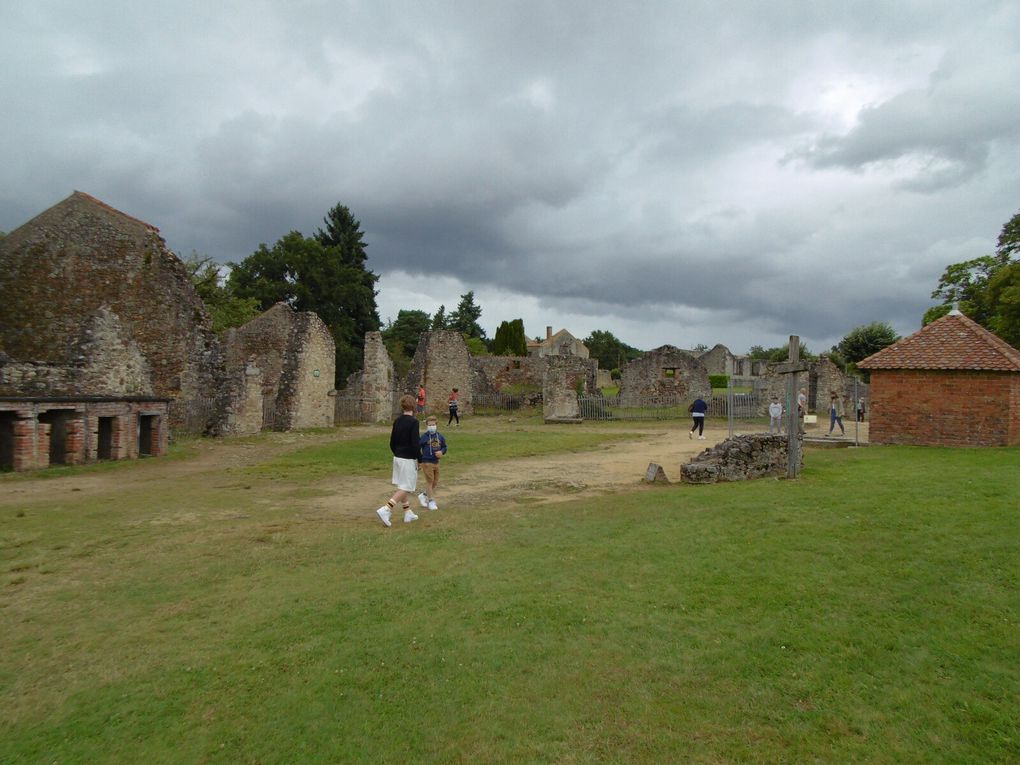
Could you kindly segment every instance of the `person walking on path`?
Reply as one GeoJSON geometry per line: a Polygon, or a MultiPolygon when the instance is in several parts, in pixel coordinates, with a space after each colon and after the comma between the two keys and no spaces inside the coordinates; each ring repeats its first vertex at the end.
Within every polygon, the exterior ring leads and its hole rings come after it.
{"type": "Polygon", "coordinates": [[[845,429],[842,420],[844,412],[843,405],[836,392],[830,393],[830,428],[827,436],[832,434],[835,426],[838,422],[841,431],[841,435],[845,435],[845,429]]]}
{"type": "Polygon", "coordinates": [[[706,440],[703,433],[705,417],[708,409],[707,403],[702,398],[698,398],[689,406],[688,411],[692,417],[692,426],[689,432],[689,438],[693,438],[693,433],[698,430],[698,440],[706,440]]]}
{"type": "Polygon", "coordinates": [[[426,393],[424,385],[420,384],[418,388],[416,403],[416,411],[418,416],[424,415],[426,402],[426,393]]]}
{"type": "Polygon", "coordinates": [[[445,439],[438,431],[437,417],[431,416],[426,419],[427,432],[420,437],[419,444],[419,461],[426,484],[425,490],[418,494],[418,500],[422,507],[431,510],[438,510],[435,494],[439,481],[439,461],[447,452],[447,444],[445,439]]]}
{"type": "Polygon", "coordinates": [[[419,518],[411,509],[408,497],[415,491],[417,478],[420,436],[418,419],[414,416],[415,398],[409,395],[403,395],[400,400],[402,413],[393,423],[390,440],[390,448],[393,455],[391,482],[398,488],[385,505],[377,509],[376,513],[385,526],[391,527],[391,516],[397,504],[401,502],[404,512],[404,523],[411,523],[419,518]]]}
{"type": "Polygon", "coordinates": [[[459,427],[459,395],[458,388],[454,387],[448,399],[449,414],[448,427],[455,418],[456,420],[456,426],[459,427]]]}
{"type": "Polygon", "coordinates": [[[866,407],[865,406],[865,401],[863,397],[862,397],[857,400],[856,407],[856,416],[857,422],[864,422],[865,420],[866,407]]]}
{"type": "Polygon", "coordinates": [[[782,425],[783,405],[779,401],[778,397],[773,396],[770,404],[768,410],[770,418],[769,431],[770,434],[774,433],[778,434],[782,434],[782,425]]]}

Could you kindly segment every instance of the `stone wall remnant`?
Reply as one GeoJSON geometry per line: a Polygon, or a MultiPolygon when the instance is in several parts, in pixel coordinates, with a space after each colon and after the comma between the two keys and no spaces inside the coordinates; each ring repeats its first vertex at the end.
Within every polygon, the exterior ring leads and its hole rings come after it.
{"type": "Polygon", "coordinates": [[[448,399],[453,387],[458,388],[460,414],[473,415],[474,377],[471,355],[463,338],[459,332],[446,330],[434,330],[422,334],[409,370],[405,389],[399,393],[416,394],[419,385],[424,385],[426,392],[426,412],[438,415],[448,410],[448,399]]]}
{"type": "Polygon", "coordinates": [[[675,397],[692,399],[698,397],[707,398],[711,396],[711,386],[706,368],[700,360],[688,352],[669,345],[665,345],[653,350],[630,362],[621,370],[620,389],[620,400],[625,401],[641,399],[675,397]]]}
{"type": "Polygon", "coordinates": [[[545,356],[546,367],[543,384],[543,417],[548,422],[571,422],[580,421],[581,417],[577,394],[591,395],[595,392],[597,361],[593,359],[586,359],[568,356],[545,356]]]}
{"type": "MultiPolygon", "coordinates": [[[[243,326],[226,332],[224,338],[226,363],[231,376],[246,375],[247,366],[253,363],[261,373],[262,397],[274,430],[283,430],[332,426],[334,422],[334,401],[329,395],[333,388],[335,365],[335,345],[329,330],[314,312],[298,312],[285,303],[280,302],[243,326]]],[[[235,389],[234,393],[244,398],[249,397],[246,384],[235,389]]],[[[224,402],[224,410],[234,409],[236,405],[228,400],[224,402]]]]}
{"type": "MultiPolygon", "coordinates": [[[[788,445],[786,436],[759,434],[735,436],[705,450],[681,467],[681,482],[699,484],[747,480],[771,476],[786,477],[788,464],[787,449],[788,445]]],[[[800,461],[803,467],[803,449],[799,449],[800,461]]]]}

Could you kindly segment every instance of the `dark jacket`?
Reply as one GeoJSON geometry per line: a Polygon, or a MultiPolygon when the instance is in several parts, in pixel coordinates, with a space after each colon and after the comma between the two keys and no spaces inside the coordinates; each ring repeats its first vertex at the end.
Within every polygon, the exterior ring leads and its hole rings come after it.
{"type": "Polygon", "coordinates": [[[419,453],[419,421],[412,415],[402,414],[395,421],[392,428],[390,440],[390,448],[394,457],[417,460],[419,453]]]}

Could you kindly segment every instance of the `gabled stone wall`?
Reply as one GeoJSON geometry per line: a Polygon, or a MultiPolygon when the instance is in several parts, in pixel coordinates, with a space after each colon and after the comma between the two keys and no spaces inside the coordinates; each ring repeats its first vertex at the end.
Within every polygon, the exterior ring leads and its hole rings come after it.
{"type": "Polygon", "coordinates": [[[419,342],[407,377],[405,390],[399,393],[416,394],[420,383],[426,388],[426,411],[434,415],[448,411],[448,398],[453,388],[457,387],[459,391],[459,405],[461,414],[473,415],[473,381],[474,377],[471,355],[459,331],[435,330],[423,334],[419,342]]]}
{"type": "MultiPolygon", "coordinates": [[[[335,364],[335,348],[331,335],[319,317],[311,312],[300,313],[281,302],[241,327],[227,331],[224,337],[225,353],[231,376],[235,378],[253,363],[261,373],[262,394],[272,415],[272,428],[278,430],[331,426],[334,421],[334,401],[329,395],[333,387],[335,364]]],[[[246,386],[236,386],[237,395],[248,397],[246,386]]],[[[224,410],[235,410],[239,404],[227,401],[224,410]]]]}
{"type": "Polygon", "coordinates": [[[156,228],[129,216],[81,192],[77,192],[0,239],[0,345],[13,361],[52,367],[69,367],[68,375],[50,375],[48,395],[81,395],[97,393],[86,386],[97,384],[104,388],[145,387],[158,397],[213,398],[223,373],[219,344],[204,306],[194,289],[182,263],[167,248],[156,228]],[[91,325],[101,334],[111,329],[111,339],[100,338],[97,347],[103,347],[109,373],[81,375],[73,370],[83,367],[82,328],[91,325]],[[125,340],[133,341],[148,367],[149,386],[142,385],[141,364],[125,340]],[[120,324],[120,332],[112,332],[113,325],[120,324]],[[125,350],[118,358],[117,344],[125,350]]]}

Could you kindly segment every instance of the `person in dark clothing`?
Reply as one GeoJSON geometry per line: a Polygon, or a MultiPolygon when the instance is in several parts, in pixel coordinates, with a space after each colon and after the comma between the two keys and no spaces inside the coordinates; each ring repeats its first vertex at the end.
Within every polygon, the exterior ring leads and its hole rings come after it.
{"type": "Polygon", "coordinates": [[[689,432],[689,438],[693,438],[694,431],[698,431],[698,440],[706,440],[703,431],[705,418],[708,408],[707,404],[703,399],[698,398],[690,405],[688,410],[692,417],[693,424],[689,432]]]}
{"type": "Polygon", "coordinates": [[[448,427],[455,418],[457,427],[460,423],[459,414],[459,395],[458,388],[453,388],[448,400],[449,412],[448,427]]]}
{"type": "Polygon", "coordinates": [[[378,516],[385,526],[391,527],[391,515],[398,502],[402,504],[404,512],[404,523],[411,523],[419,518],[411,509],[408,497],[415,491],[417,479],[420,435],[419,430],[419,422],[414,415],[416,401],[414,397],[405,394],[400,401],[402,413],[393,423],[390,440],[390,448],[393,455],[392,483],[398,488],[388,502],[376,511],[378,516]]]}

